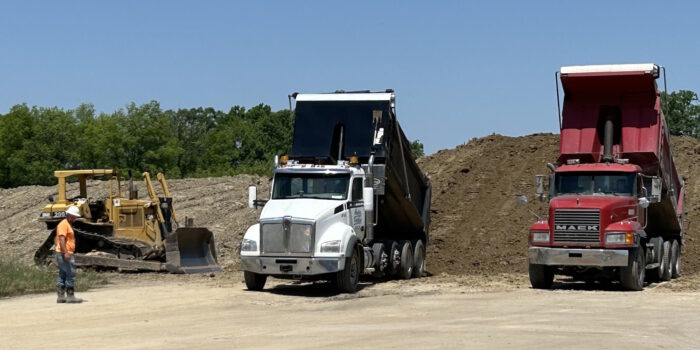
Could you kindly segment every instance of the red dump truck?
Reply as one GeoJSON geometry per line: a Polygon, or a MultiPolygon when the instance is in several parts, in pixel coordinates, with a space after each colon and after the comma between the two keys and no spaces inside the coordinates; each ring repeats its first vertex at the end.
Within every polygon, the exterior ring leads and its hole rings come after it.
{"type": "Polygon", "coordinates": [[[643,290],[646,281],[665,281],[679,276],[681,269],[681,247],[683,243],[684,184],[677,171],[673,158],[668,127],[661,109],[661,95],[655,82],[664,68],[654,64],[625,64],[562,67],[558,74],[565,95],[560,116],[560,149],[557,165],[549,164],[549,195],[544,193],[544,176],[538,176],[538,196],[549,199],[548,218],[537,222],[530,227],[528,252],[530,281],[534,288],[551,289],[554,274],[568,275],[583,281],[619,280],[624,289],[643,290]]]}

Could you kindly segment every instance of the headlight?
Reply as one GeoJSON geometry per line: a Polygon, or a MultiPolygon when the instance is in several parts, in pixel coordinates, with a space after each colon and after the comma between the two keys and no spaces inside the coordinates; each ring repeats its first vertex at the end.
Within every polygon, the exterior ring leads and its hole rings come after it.
{"type": "Polygon", "coordinates": [[[241,246],[241,251],[257,251],[257,242],[253,240],[247,239],[243,239],[241,246]]]}
{"type": "Polygon", "coordinates": [[[335,241],[330,241],[322,243],[320,248],[320,252],[323,253],[339,253],[340,251],[341,245],[341,241],[339,240],[333,240],[335,241]]]}
{"type": "Polygon", "coordinates": [[[606,234],[605,243],[613,245],[616,244],[633,244],[635,240],[634,232],[612,232],[606,234]]]}
{"type": "Polygon", "coordinates": [[[544,243],[549,242],[549,232],[544,232],[536,231],[531,233],[531,242],[537,242],[544,243]]]}

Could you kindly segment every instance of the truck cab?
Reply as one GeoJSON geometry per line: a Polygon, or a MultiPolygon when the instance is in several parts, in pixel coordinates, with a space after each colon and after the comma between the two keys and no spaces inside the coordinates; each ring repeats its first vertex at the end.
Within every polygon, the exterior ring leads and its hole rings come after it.
{"type": "Polygon", "coordinates": [[[365,212],[363,194],[365,173],[359,166],[353,166],[348,162],[342,162],[334,166],[310,166],[289,162],[278,167],[274,173],[270,199],[265,203],[260,216],[259,223],[250,227],[245,234],[241,251],[241,259],[244,270],[260,274],[271,274],[279,276],[314,276],[338,272],[345,268],[346,257],[351,255],[355,244],[365,238],[365,212]]]}

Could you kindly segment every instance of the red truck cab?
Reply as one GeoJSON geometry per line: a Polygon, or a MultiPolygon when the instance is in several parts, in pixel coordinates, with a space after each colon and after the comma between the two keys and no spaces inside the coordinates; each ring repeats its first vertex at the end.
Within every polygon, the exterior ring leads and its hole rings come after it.
{"type": "Polygon", "coordinates": [[[642,290],[646,278],[664,281],[680,274],[680,248],[683,236],[682,226],[684,194],[683,182],[677,174],[671,151],[668,132],[660,106],[660,96],[655,82],[661,67],[652,64],[561,67],[560,74],[565,96],[561,121],[561,134],[558,166],[550,166],[554,171],[549,177],[549,204],[547,220],[541,220],[530,226],[528,251],[530,280],[534,288],[551,288],[555,272],[586,280],[619,279],[625,289],[642,290]]]}

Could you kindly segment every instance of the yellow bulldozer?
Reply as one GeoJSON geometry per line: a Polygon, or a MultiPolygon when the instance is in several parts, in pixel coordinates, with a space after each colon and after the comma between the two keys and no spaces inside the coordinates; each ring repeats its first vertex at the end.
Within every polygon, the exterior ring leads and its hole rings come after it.
{"type": "Polygon", "coordinates": [[[142,173],[149,199],[140,199],[130,173],[127,189],[122,191],[123,182],[116,170],[106,169],[87,170],[58,170],[53,173],[58,180],[58,198],[49,197],[50,204],[44,207],[38,220],[45,223],[50,234],[34,256],[35,262],[41,265],[49,263],[53,260],[56,227],[65,217],[67,208],[74,204],[79,208],[81,216],[73,225],[76,241],[75,261],[77,266],[90,266],[139,271],[166,271],[174,273],[208,273],[222,270],[217,260],[212,231],[202,227],[192,227],[192,220],[185,218],[185,225],[180,226],[163,173],[157,173],[157,179],[161,185],[163,196],[158,197],[148,172],[142,173]],[[109,181],[109,195],[104,198],[90,198],[87,193],[87,183],[88,178],[99,178],[109,181]],[[66,181],[76,178],[79,185],[79,196],[72,198],[67,198],[66,181]]]}

